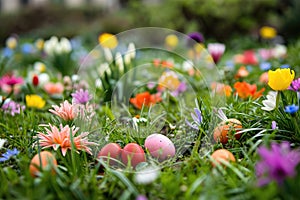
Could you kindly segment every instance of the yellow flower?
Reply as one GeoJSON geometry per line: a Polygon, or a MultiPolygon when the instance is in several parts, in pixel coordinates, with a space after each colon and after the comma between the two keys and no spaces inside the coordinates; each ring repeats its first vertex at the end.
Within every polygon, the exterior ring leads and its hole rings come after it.
{"type": "Polygon", "coordinates": [[[33,94],[31,95],[26,95],[26,106],[29,107],[36,108],[40,109],[44,107],[46,103],[47,102],[40,97],[40,96],[33,94]]]}
{"type": "Polygon", "coordinates": [[[274,28],[267,26],[263,26],[260,30],[260,36],[265,39],[273,39],[277,34],[276,28],[275,30],[274,28]]]}
{"type": "Polygon", "coordinates": [[[113,49],[118,45],[118,41],[116,36],[109,33],[104,33],[100,35],[98,39],[99,43],[101,46],[106,48],[113,49]]]}
{"type": "Polygon", "coordinates": [[[168,35],[165,39],[165,41],[166,45],[172,48],[176,47],[178,43],[178,37],[176,35],[172,34],[168,35]]]}
{"type": "Polygon", "coordinates": [[[284,90],[288,88],[293,80],[295,75],[294,71],[289,69],[290,68],[282,69],[279,68],[274,71],[270,70],[268,72],[268,79],[269,77],[268,85],[274,90],[284,90]]]}
{"type": "Polygon", "coordinates": [[[35,41],[35,45],[37,49],[41,51],[42,49],[43,51],[44,45],[44,40],[42,39],[38,39],[35,41]]]}
{"type": "Polygon", "coordinates": [[[17,39],[14,37],[9,37],[6,41],[6,46],[11,49],[15,49],[17,47],[18,43],[17,39]]]}

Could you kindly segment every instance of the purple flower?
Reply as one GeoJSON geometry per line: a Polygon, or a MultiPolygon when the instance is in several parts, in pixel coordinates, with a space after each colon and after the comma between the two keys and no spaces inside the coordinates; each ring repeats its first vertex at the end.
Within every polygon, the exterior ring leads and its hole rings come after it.
{"type": "Polygon", "coordinates": [[[218,63],[222,55],[224,54],[225,50],[225,45],[220,43],[210,43],[207,48],[215,63],[218,63]]]}
{"type": "Polygon", "coordinates": [[[258,153],[262,160],[258,162],[255,167],[256,171],[256,174],[258,178],[258,185],[261,186],[265,185],[272,181],[276,181],[278,184],[282,184],[286,177],[294,177],[296,174],[295,167],[299,164],[300,160],[300,150],[291,150],[289,142],[283,142],[279,144],[273,142],[271,145],[271,149],[265,148],[267,147],[262,146],[258,148],[258,153]]]}
{"type": "Polygon", "coordinates": [[[136,200],[148,200],[148,198],[146,196],[142,195],[138,195],[136,198],[136,200]]]}
{"type": "Polygon", "coordinates": [[[185,91],[186,91],[187,87],[185,83],[186,82],[181,82],[176,90],[172,91],[171,94],[172,96],[177,97],[177,96],[185,91]]]}
{"type": "Polygon", "coordinates": [[[3,104],[2,108],[4,111],[4,113],[10,113],[13,117],[16,114],[20,114],[21,110],[24,110],[25,108],[24,104],[23,106],[13,101],[9,101],[9,102],[3,104]]]}
{"type": "Polygon", "coordinates": [[[15,148],[12,150],[8,149],[6,153],[2,154],[2,157],[0,157],[0,162],[3,162],[9,160],[11,157],[19,154],[19,151],[15,148]]]}
{"type": "Polygon", "coordinates": [[[90,100],[92,99],[92,95],[89,94],[88,90],[79,89],[81,90],[77,90],[74,94],[73,92],[71,95],[73,98],[73,102],[76,104],[85,104],[90,100]]]}
{"type": "MultiPolygon", "coordinates": [[[[202,34],[198,32],[192,32],[188,34],[189,38],[197,42],[198,43],[204,43],[204,38],[202,34]]],[[[189,40],[189,44],[193,43],[194,42],[189,40]]]]}
{"type": "Polygon", "coordinates": [[[278,129],[276,121],[272,121],[272,122],[271,126],[272,130],[278,129]]]}
{"type": "Polygon", "coordinates": [[[299,110],[299,106],[297,106],[293,104],[293,105],[286,106],[285,108],[285,112],[290,114],[294,114],[295,113],[299,110]]]}
{"type": "Polygon", "coordinates": [[[194,113],[191,113],[191,117],[192,117],[194,121],[193,122],[189,122],[186,118],[186,121],[187,125],[194,129],[199,130],[199,127],[203,120],[201,111],[197,108],[194,108],[195,115],[194,113]]]}
{"type": "Polygon", "coordinates": [[[296,92],[300,91],[300,78],[297,79],[293,81],[292,82],[288,89],[291,90],[295,91],[296,92]]]}

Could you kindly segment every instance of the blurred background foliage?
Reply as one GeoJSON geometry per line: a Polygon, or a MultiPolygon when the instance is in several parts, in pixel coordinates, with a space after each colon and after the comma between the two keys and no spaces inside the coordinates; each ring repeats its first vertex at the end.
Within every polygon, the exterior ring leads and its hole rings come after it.
{"type": "Polygon", "coordinates": [[[157,0],[153,1],[129,0],[120,0],[119,5],[121,6],[109,10],[105,8],[86,5],[79,8],[67,9],[61,1],[54,1],[46,6],[40,7],[25,6],[17,12],[13,13],[0,13],[0,20],[1,27],[0,32],[0,43],[3,47],[6,38],[13,33],[17,34],[21,36],[35,39],[40,37],[44,38],[48,38],[53,35],[71,37],[78,35],[84,36],[85,42],[94,41],[97,36],[102,32],[118,33],[125,30],[138,27],[151,26],[165,27],[186,33],[194,31],[202,32],[206,38],[213,38],[221,42],[246,34],[257,38],[259,28],[265,25],[276,27],[280,35],[292,42],[300,34],[300,2],[297,0],[188,0],[157,0]]]}

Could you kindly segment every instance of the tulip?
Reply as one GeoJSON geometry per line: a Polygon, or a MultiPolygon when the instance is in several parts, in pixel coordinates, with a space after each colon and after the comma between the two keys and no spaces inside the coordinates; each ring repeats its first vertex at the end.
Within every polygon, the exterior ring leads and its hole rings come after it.
{"type": "Polygon", "coordinates": [[[268,79],[269,77],[268,85],[274,90],[279,91],[286,90],[290,85],[294,78],[295,74],[293,70],[290,70],[289,68],[287,69],[276,69],[275,71],[269,70],[268,73],[268,79]]]}

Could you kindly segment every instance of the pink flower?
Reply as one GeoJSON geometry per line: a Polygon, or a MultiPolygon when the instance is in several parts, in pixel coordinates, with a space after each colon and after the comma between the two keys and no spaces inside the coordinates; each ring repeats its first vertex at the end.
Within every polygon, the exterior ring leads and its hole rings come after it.
{"type": "Polygon", "coordinates": [[[219,63],[218,62],[223,54],[224,54],[225,49],[225,45],[220,43],[212,43],[208,44],[208,51],[211,55],[215,63],[219,63]]]}
{"type": "Polygon", "coordinates": [[[0,80],[0,85],[2,86],[3,84],[11,86],[13,86],[17,84],[22,84],[23,82],[23,78],[21,77],[16,77],[13,75],[4,75],[0,80]]]}
{"type": "Polygon", "coordinates": [[[42,149],[51,147],[55,150],[57,150],[60,146],[63,156],[65,156],[68,149],[71,150],[72,148],[72,142],[76,150],[79,150],[84,151],[92,155],[91,149],[87,146],[92,145],[96,145],[96,143],[88,141],[87,137],[89,133],[88,132],[84,132],[80,134],[77,136],[75,136],[79,129],[78,127],[72,127],[70,128],[67,124],[64,128],[62,124],[61,123],[59,127],[53,126],[49,124],[50,129],[46,128],[45,129],[47,133],[47,134],[40,132],[37,136],[39,139],[39,144],[44,148],[42,149]]]}
{"type": "Polygon", "coordinates": [[[44,86],[44,89],[48,94],[53,95],[59,95],[63,93],[64,89],[64,88],[63,84],[58,82],[59,83],[54,83],[48,82],[50,83],[46,83],[44,86]]]}
{"type": "Polygon", "coordinates": [[[77,118],[77,113],[75,111],[75,106],[71,104],[66,100],[64,102],[59,105],[61,106],[53,105],[52,104],[53,109],[49,109],[50,112],[58,116],[64,120],[66,121],[73,120],[76,116],[77,118]]]}

